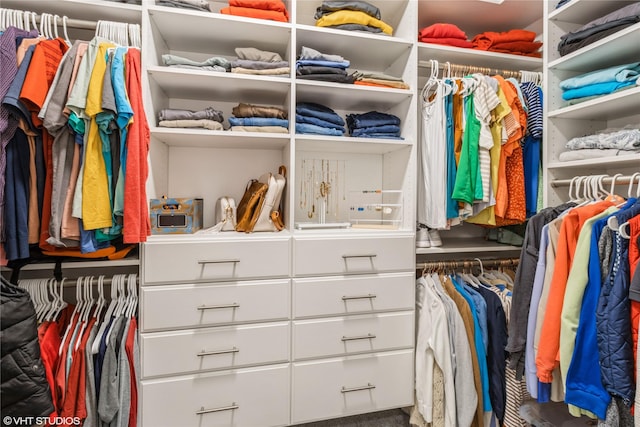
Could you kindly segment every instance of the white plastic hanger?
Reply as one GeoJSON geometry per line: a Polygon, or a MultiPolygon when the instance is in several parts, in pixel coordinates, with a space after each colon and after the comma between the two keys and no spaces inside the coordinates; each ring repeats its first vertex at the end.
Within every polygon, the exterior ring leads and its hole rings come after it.
{"type": "Polygon", "coordinates": [[[111,300],[104,318],[100,324],[100,326],[95,338],[92,344],[92,354],[97,354],[99,350],[100,342],[104,334],[114,310],[117,302],[117,282],[120,275],[115,275],[112,277],[111,290],[111,300]]]}
{"type": "Polygon", "coordinates": [[[64,38],[68,46],[71,46],[72,44],[68,35],[67,28],[67,22],[68,18],[65,14],[62,18],[62,22],[64,38]]]}

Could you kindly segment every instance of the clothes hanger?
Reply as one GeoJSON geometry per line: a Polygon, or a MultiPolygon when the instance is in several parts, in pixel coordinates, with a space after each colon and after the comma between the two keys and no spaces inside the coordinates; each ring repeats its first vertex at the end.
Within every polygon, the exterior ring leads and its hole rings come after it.
{"type": "Polygon", "coordinates": [[[63,15],[62,19],[62,23],[64,38],[68,46],[72,46],[72,44],[68,35],[67,28],[67,23],[68,17],[65,15],[63,15]]]}
{"type": "Polygon", "coordinates": [[[53,32],[55,36],[56,39],[59,38],[58,27],[58,22],[57,22],[60,17],[57,15],[53,15],[53,16],[51,19],[53,20],[52,29],[53,27],[53,32]]]}
{"type": "Polygon", "coordinates": [[[117,302],[117,286],[120,275],[115,275],[112,277],[111,290],[111,294],[110,292],[111,299],[110,303],[105,314],[105,316],[100,325],[99,329],[93,342],[91,348],[92,354],[97,354],[99,350],[100,342],[107,328],[109,321],[113,314],[114,309],[117,302]]]}

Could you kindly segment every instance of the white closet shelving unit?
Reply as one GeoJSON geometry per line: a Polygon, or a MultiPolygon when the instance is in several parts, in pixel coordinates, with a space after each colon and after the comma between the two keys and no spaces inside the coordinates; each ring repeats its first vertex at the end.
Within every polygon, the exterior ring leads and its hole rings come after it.
{"type": "MultiPolygon", "coordinates": [[[[456,25],[466,33],[469,40],[478,34],[488,31],[500,32],[518,28],[529,30],[541,35],[543,30],[543,0],[507,1],[501,4],[476,0],[456,0],[443,2],[419,0],[418,21],[419,29],[435,23],[451,23],[456,25]]],[[[543,59],[538,58],[418,42],[418,59],[421,63],[433,59],[437,60],[441,65],[446,63],[517,71],[521,70],[539,72],[543,70],[543,59]]],[[[440,247],[416,248],[417,259],[423,261],[435,258],[452,258],[460,254],[472,255],[478,253],[495,257],[514,256],[522,248],[484,240],[484,231],[481,227],[469,224],[464,224],[447,231],[439,231],[444,244],[440,247]]],[[[420,89],[432,70],[422,65],[418,70],[418,79],[420,89]]],[[[420,121],[420,105],[417,112],[420,121]]],[[[548,48],[546,44],[543,49],[548,48]]]]}
{"type": "MultiPolygon", "coordinates": [[[[588,72],[612,66],[625,64],[636,61],[640,54],[640,24],[633,25],[562,57],[556,49],[561,36],[582,26],[593,20],[632,3],[631,1],[605,1],[573,0],[559,8],[555,8],[557,1],[545,2],[545,44],[548,48],[545,57],[545,142],[545,182],[550,183],[557,179],[566,179],[581,175],[614,174],[618,173],[627,174],[640,171],[640,156],[637,152],[614,157],[562,162],[558,160],[559,154],[565,150],[565,143],[572,138],[592,134],[607,128],[620,128],[626,125],[640,125],[640,88],[633,88],[569,106],[562,99],[562,92],[558,85],[562,80],[588,72]]],[[[545,205],[554,205],[568,200],[568,187],[557,187],[546,185],[545,205]]]]}

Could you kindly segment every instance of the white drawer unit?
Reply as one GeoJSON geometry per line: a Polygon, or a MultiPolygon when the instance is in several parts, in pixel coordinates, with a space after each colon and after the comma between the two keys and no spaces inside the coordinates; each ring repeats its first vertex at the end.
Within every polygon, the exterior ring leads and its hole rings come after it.
{"type": "Polygon", "coordinates": [[[205,374],[142,381],[142,403],[141,407],[142,427],[231,427],[252,427],[281,426],[289,424],[289,393],[290,369],[287,364],[258,368],[242,369],[205,374]]]}
{"type": "Polygon", "coordinates": [[[335,356],[357,353],[407,348],[412,348],[414,339],[414,319],[412,310],[404,312],[388,313],[329,318],[314,320],[301,320],[293,322],[293,359],[298,360],[307,358],[335,356]]]}
{"type": "Polygon", "coordinates": [[[346,237],[295,237],[293,242],[295,255],[294,266],[294,276],[301,276],[375,273],[379,272],[412,270],[415,266],[415,254],[414,237],[410,234],[393,235],[362,236],[354,235],[346,237]]]}
{"type": "Polygon", "coordinates": [[[299,278],[293,279],[293,314],[295,318],[318,316],[343,315],[366,312],[400,310],[414,310],[415,278],[415,273],[384,273],[386,274],[338,277],[333,276],[318,278],[299,278]]]}
{"type": "Polygon", "coordinates": [[[144,333],[141,340],[142,368],[143,378],[166,375],[182,374],[241,367],[252,365],[287,362],[289,358],[289,341],[290,331],[289,322],[278,322],[226,327],[209,328],[172,332],[144,333]]]}
{"type": "Polygon", "coordinates": [[[413,405],[413,350],[397,351],[293,363],[292,378],[292,423],[309,422],[322,419],[340,417],[361,413],[413,405]]]}
{"type": "Polygon", "coordinates": [[[209,281],[260,278],[285,277],[289,275],[290,265],[290,246],[288,237],[274,240],[263,239],[249,240],[245,239],[231,240],[183,242],[172,242],[168,241],[148,243],[144,245],[143,267],[145,284],[156,284],[180,282],[209,281]]]}
{"type": "Polygon", "coordinates": [[[149,331],[167,329],[188,328],[260,321],[288,320],[290,312],[290,281],[285,278],[280,280],[251,281],[228,283],[219,283],[146,287],[142,288],[141,331],[149,331]]]}

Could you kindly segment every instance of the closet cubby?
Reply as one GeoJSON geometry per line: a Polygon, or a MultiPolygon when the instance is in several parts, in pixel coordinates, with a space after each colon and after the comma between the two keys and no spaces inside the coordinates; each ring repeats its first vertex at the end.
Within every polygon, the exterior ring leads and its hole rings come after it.
{"type": "Polygon", "coordinates": [[[545,61],[545,104],[546,118],[544,134],[545,186],[545,205],[556,205],[569,199],[569,188],[565,186],[558,187],[553,185],[553,181],[559,179],[569,179],[575,176],[608,174],[612,176],[617,173],[630,174],[637,171],[640,164],[640,155],[636,152],[623,153],[617,156],[583,160],[559,161],[559,155],[566,150],[565,145],[572,138],[594,134],[605,129],[620,128],[631,125],[640,126],[640,90],[636,87],[601,96],[570,105],[562,99],[562,91],[559,86],[561,81],[582,74],[613,66],[626,64],[636,61],[640,51],[640,46],[637,42],[640,32],[640,24],[634,24],[563,56],[556,49],[563,34],[573,31],[594,20],[633,3],[629,1],[596,2],[583,0],[574,0],[556,9],[557,2],[545,2],[545,46],[547,46],[545,61]]]}

